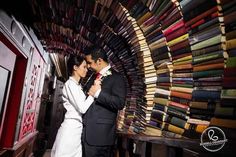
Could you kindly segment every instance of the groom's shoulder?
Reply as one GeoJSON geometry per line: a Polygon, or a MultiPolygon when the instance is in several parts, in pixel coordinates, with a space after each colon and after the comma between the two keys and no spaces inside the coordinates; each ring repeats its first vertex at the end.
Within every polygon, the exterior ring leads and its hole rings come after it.
{"type": "Polygon", "coordinates": [[[114,69],[111,69],[112,73],[112,75],[116,75],[114,76],[118,75],[121,75],[120,72],[114,69]]]}
{"type": "Polygon", "coordinates": [[[124,76],[118,71],[114,69],[112,69],[112,76],[116,77],[120,77],[124,78],[124,76]]]}

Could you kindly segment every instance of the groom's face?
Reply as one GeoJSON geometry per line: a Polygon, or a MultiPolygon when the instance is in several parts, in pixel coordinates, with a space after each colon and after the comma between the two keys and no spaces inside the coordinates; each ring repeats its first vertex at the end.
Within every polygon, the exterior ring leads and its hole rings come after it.
{"type": "Polygon", "coordinates": [[[89,68],[95,71],[95,72],[99,72],[100,67],[99,69],[98,59],[97,61],[95,61],[93,60],[91,55],[86,55],[86,60],[88,68],[89,68]]]}

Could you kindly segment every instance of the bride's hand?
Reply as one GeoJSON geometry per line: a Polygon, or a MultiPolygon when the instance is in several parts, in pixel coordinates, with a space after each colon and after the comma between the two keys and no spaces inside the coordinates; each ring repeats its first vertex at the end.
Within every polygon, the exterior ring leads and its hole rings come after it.
{"type": "Polygon", "coordinates": [[[101,80],[100,79],[96,79],[94,82],[94,85],[101,85],[101,80]]]}
{"type": "Polygon", "coordinates": [[[100,88],[101,90],[101,86],[98,82],[97,84],[92,85],[90,89],[89,90],[88,94],[92,96],[95,96],[95,94],[100,88]]]}

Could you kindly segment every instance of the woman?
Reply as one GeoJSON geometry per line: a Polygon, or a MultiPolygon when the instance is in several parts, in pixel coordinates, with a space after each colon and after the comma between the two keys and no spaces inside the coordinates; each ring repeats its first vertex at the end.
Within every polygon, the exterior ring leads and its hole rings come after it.
{"type": "MultiPolygon", "coordinates": [[[[66,110],[65,118],[58,131],[57,136],[52,149],[51,153],[51,157],[82,157],[82,147],[81,140],[82,126],[83,128],[82,121],[82,114],[84,114],[93,102],[94,98],[91,96],[85,97],[87,96],[83,93],[81,85],[79,83],[81,78],[85,78],[87,71],[87,65],[85,60],[83,56],[72,56],[68,60],[67,64],[67,68],[69,73],[69,78],[66,82],[63,88],[63,104],[66,110]]],[[[99,83],[96,83],[97,88],[100,89],[101,87],[99,83]]]]}

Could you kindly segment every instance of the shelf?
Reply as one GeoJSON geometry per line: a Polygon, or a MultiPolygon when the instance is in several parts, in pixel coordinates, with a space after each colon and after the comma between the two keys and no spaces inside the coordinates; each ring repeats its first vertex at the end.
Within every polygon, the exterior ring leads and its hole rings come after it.
{"type": "Polygon", "coordinates": [[[233,139],[228,139],[228,141],[227,141],[222,149],[218,151],[213,153],[206,150],[201,146],[200,145],[200,139],[191,139],[183,137],[181,138],[168,137],[158,136],[151,136],[136,134],[130,134],[122,132],[117,132],[117,149],[119,153],[125,152],[125,154],[129,153],[129,156],[133,155],[137,155],[136,151],[137,152],[139,153],[138,156],[152,157],[153,155],[150,154],[160,153],[165,155],[164,156],[172,157],[175,156],[181,157],[186,155],[186,152],[190,152],[198,156],[210,157],[211,156],[234,156],[232,155],[236,153],[235,146],[236,148],[236,141],[233,139]],[[169,152],[171,151],[172,153],[169,152]]]}
{"type": "Polygon", "coordinates": [[[130,139],[139,141],[148,142],[156,144],[161,144],[170,146],[177,147],[192,148],[190,149],[196,148],[194,149],[198,148],[199,150],[200,146],[200,139],[196,139],[178,138],[169,137],[157,136],[151,136],[136,134],[130,134],[119,132],[118,133],[118,137],[121,137],[130,139]]]}

